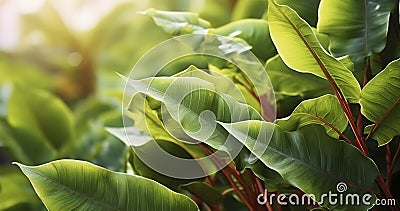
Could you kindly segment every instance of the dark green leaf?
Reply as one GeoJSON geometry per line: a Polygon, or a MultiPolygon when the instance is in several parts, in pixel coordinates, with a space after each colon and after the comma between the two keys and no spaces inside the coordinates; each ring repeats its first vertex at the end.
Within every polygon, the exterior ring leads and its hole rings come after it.
{"type": "Polygon", "coordinates": [[[215,188],[206,183],[202,182],[192,182],[190,183],[185,185],[181,185],[180,188],[184,190],[186,190],[198,197],[207,204],[210,205],[216,205],[220,204],[222,200],[222,196],[220,192],[215,188]]]}
{"type": "Polygon", "coordinates": [[[386,42],[386,38],[388,31],[388,27],[390,11],[393,9],[395,1],[393,0],[364,0],[342,1],[338,2],[327,0],[321,0],[319,11],[318,31],[329,35],[330,39],[330,51],[336,56],[342,56],[349,55],[356,65],[363,67],[368,56],[371,56],[375,53],[379,53],[384,49],[386,42]]]}
{"type": "Polygon", "coordinates": [[[380,146],[387,144],[395,136],[400,134],[400,126],[398,123],[400,120],[400,109],[399,105],[400,101],[400,60],[396,60],[388,65],[385,69],[372,79],[362,90],[360,103],[361,107],[361,112],[371,121],[379,125],[371,137],[377,140],[380,146]]]}
{"type": "Polygon", "coordinates": [[[0,168],[0,210],[4,210],[9,209],[21,204],[28,204],[31,208],[34,206],[41,207],[42,205],[41,201],[37,196],[28,179],[24,176],[20,170],[14,167],[4,166],[0,168]]]}
{"type": "Polygon", "coordinates": [[[227,36],[235,34],[235,36],[244,40],[252,47],[251,51],[259,58],[264,61],[269,58],[276,54],[276,50],[273,44],[270,36],[269,29],[268,21],[260,19],[242,19],[244,20],[235,21],[215,29],[211,30],[210,32],[220,35],[227,36]]]}
{"type": "MultiPolygon", "coordinates": [[[[344,142],[334,139],[327,135],[322,126],[317,125],[305,126],[296,131],[290,132],[285,132],[280,127],[267,122],[250,120],[236,123],[219,123],[249,149],[253,149],[257,141],[268,145],[268,140],[257,140],[258,134],[273,133],[272,139],[264,152],[252,151],[265,165],[281,174],[283,178],[296,187],[308,194],[314,194],[319,202],[321,198],[322,194],[332,191],[337,193],[336,186],[339,182],[345,182],[348,188],[347,193],[356,193],[361,196],[366,193],[372,194],[375,186],[374,182],[378,174],[378,170],[373,161],[366,157],[356,148],[344,142]],[[358,165],[353,165],[354,161],[358,165]]],[[[364,210],[372,207],[373,197],[370,205],[348,206],[337,204],[329,204],[328,200],[323,201],[323,205],[329,208],[341,210],[364,210]]]]}

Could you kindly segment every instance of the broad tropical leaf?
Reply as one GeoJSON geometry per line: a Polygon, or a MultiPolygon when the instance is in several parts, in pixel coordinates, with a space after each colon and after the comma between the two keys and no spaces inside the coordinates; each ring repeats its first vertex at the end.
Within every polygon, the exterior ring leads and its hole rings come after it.
{"type": "Polygon", "coordinates": [[[196,204],[186,196],[176,193],[153,181],[142,177],[121,173],[113,172],[83,161],[67,160],[59,160],[39,166],[31,167],[16,163],[30,180],[37,193],[45,205],[50,210],[146,210],[150,211],[155,210],[198,210],[196,204]]]}
{"type": "MultiPolygon", "coordinates": [[[[273,133],[272,139],[264,152],[260,153],[253,151],[258,158],[267,166],[281,174],[283,178],[296,187],[308,194],[314,194],[319,202],[322,194],[330,192],[338,193],[336,187],[339,182],[345,182],[348,188],[347,193],[356,193],[360,195],[367,194],[372,194],[374,187],[374,182],[378,174],[378,170],[373,161],[366,157],[356,148],[342,141],[339,141],[328,136],[322,126],[316,125],[306,126],[292,132],[285,132],[280,127],[268,122],[251,120],[234,123],[219,123],[249,149],[253,148],[256,142],[265,142],[265,140],[256,139],[259,133],[273,133]],[[357,166],[352,164],[357,162],[357,166]]],[[[336,204],[329,204],[328,200],[323,201],[323,205],[329,208],[337,210],[365,210],[373,206],[374,198],[372,196],[370,205],[365,205],[351,206],[336,204]]]]}
{"type": "Polygon", "coordinates": [[[269,31],[268,21],[260,19],[245,19],[232,22],[218,28],[210,30],[210,33],[214,33],[220,35],[227,36],[235,34],[235,37],[238,37],[246,41],[252,48],[251,50],[256,56],[265,61],[267,59],[275,55],[276,54],[276,50],[271,39],[269,31]]]}
{"type": "MultiPolygon", "coordinates": [[[[193,139],[205,141],[211,145],[214,149],[218,149],[231,153],[240,153],[235,160],[237,170],[241,171],[245,168],[251,168],[259,176],[263,179],[270,181],[269,185],[275,189],[290,186],[283,181],[277,173],[265,167],[259,165],[249,151],[242,149],[240,143],[231,139],[232,137],[220,126],[214,121],[233,122],[251,119],[262,120],[262,118],[253,108],[239,102],[234,98],[219,92],[219,89],[225,90],[227,84],[220,84],[215,86],[208,82],[199,78],[183,77],[177,78],[157,77],[148,79],[136,80],[128,79],[128,84],[136,89],[137,91],[145,93],[149,96],[162,102],[166,107],[162,116],[163,123],[159,122],[162,127],[156,127],[164,133],[166,129],[179,140],[185,142],[193,139]],[[267,175],[260,175],[266,172],[270,173],[267,175]],[[205,131],[205,133],[200,133],[197,131],[205,131]],[[228,143],[229,147],[223,144],[228,143]],[[208,116],[203,115],[208,112],[208,116]],[[190,138],[187,134],[191,134],[190,138]]],[[[187,149],[189,144],[185,144],[183,148],[187,149]]],[[[193,148],[187,151],[193,153],[193,148]]],[[[141,107],[134,103],[135,107],[141,107]]],[[[158,119],[157,115],[153,116],[158,119]]],[[[207,77],[201,76],[205,79],[207,77]]]]}
{"type": "Polygon", "coordinates": [[[33,132],[20,130],[17,132],[4,120],[0,118],[0,145],[8,152],[12,159],[16,161],[28,163],[32,165],[50,161],[56,158],[57,153],[48,142],[44,139],[35,135],[33,132]]]}
{"type": "Polygon", "coordinates": [[[128,151],[127,146],[115,137],[105,131],[103,124],[95,123],[91,124],[90,129],[77,140],[79,140],[76,145],[72,146],[66,154],[70,158],[89,161],[95,164],[114,171],[124,171],[126,162],[126,154],[128,151]]]}
{"type": "Polygon", "coordinates": [[[163,121],[168,123],[164,125],[171,134],[176,137],[180,136],[180,140],[189,141],[193,138],[200,141],[206,141],[210,139],[218,139],[221,145],[227,136],[226,131],[216,124],[215,120],[227,122],[233,122],[250,119],[257,119],[261,120],[262,118],[253,108],[245,104],[239,102],[231,96],[218,92],[216,87],[211,83],[198,78],[186,77],[156,77],[147,79],[137,80],[128,79],[128,84],[139,92],[146,94],[155,99],[162,102],[165,106],[164,110],[163,121]]]}
{"type": "Polygon", "coordinates": [[[367,57],[371,56],[375,53],[380,53],[385,47],[388,30],[389,17],[390,13],[394,6],[395,2],[394,0],[363,0],[339,1],[321,0],[319,11],[320,14],[317,27],[319,32],[329,35],[330,39],[330,51],[336,56],[341,56],[350,55],[351,59],[355,62],[356,66],[363,67],[367,57]]]}
{"type": "Polygon", "coordinates": [[[281,6],[270,0],[268,11],[268,18],[271,36],[280,55],[285,63],[291,68],[297,71],[302,72],[311,73],[320,77],[325,78],[330,82],[333,87],[338,86],[345,97],[351,102],[358,102],[360,97],[360,86],[350,70],[343,64],[324,50],[310,26],[298,16],[296,12],[287,6],[281,6]]]}
{"type": "Polygon", "coordinates": [[[400,60],[396,60],[391,63],[381,72],[370,81],[362,90],[360,103],[361,107],[361,112],[371,121],[377,124],[379,124],[371,137],[377,140],[380,146],[387,144],[395,136],[400,134],[400,126],[398,123],[400,120],[400,109],[399,105],[400,101],[400,60]]]}
{"type": "Polygon", "coordinates": [[[276,121],[276,124],[280,126],[283,130],[288,131],[294,131],[298,129],[307,125],[314,124],[318,124],[323,125],[327,132],[330,136],[337,139],[339,135],[335,129],[342,133],[347,127],[348,123],[345,114],[344,114],[336,97],[332,95],[325,95],[314,99],[306,100],[301,103],[296,107],[291,116],[286,119],[276,121]]]}

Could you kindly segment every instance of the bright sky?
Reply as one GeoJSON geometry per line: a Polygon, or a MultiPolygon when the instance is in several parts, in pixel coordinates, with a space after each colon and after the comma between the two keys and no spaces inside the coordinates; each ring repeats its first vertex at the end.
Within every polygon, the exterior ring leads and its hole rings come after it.
{"type": "MultiPolygon", "coordinates": [[[[111,11],[113,7],[119,3],[129,1],[127,0],[67,0],[51,0],[52,5],[54,6],[61,15],[65,23],[75,30],[88,30],[96,24],[100,17],[111,11]]],[[[0,0],[0,50],[10,50],[15,46],[19,39],[19,14],[34,13],[44,4],[46,0],[0,0]]],[[[140,8],[145,8],[148,4],[148,0],[131,0],[140,8]]]]}

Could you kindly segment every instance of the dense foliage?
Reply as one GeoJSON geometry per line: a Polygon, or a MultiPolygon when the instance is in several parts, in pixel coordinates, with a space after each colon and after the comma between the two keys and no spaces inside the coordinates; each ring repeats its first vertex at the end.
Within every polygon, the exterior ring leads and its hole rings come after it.
{"type": "Polygon", "coordinates": [[[39,53],[32,54],[37,48],[33,47],[1,55],[0,102],[0,154],[4,160],[0,170],[0,209],[5,210],[160,210],[364,210],[399,210],[400,137],[400,51],[399,2],[392,0],[362,0],[344,1],[312,0],[308,1],[264,0],[213,1],[205,1],[206,10],[201,12],[174,12],[165,10],[189,10],[189,3],[172,1],[183,7],[169,7],[155,0],[153,7],[137,14],[131,4],[121,4],[84,36],[75,36],[62,21],[50,4],[46,4],[42,13],[56,17],[49,20],[39,15],[26,16],[26,21],[40,23],[42,30],[48,37],[64,34],[60,40],[50,39],[40,47],[39,53]],[[252,52],[265,69],[257,69],[250,65],[239,67],[231,62],[205,55],[192,55],[171,61],[152,77],[146,75],[150,70],[137,77],[124,78],[127,86],[135,90],[134,95],[123,91],[124,82],[113,70],[128,75],[132,56],[136,60],[151,46],[165,38],[189,34],[199,36],[216,35],[227,36],[252,52]],[[164,158],[150,147],[155,143],[172,155],[187,159],[199,159],[221,149],[223,156],[204,164],[208,167],[221,170],[199,178],[177,178],[163,174],[148,166],[141,158],[141,153],[159,160],[164,158]],[[367,196],[370,203],[341,203],[325,200],[323,195],[328,193],[367,196]],[[291,204],[290,196],[301,197],[311,195],[316,197],[306,203],[291,204]],[[69,53],[52,54],[49,59],[44,57],[55,46],[69,46],[62,50],[69,53]],[[145,27],[143,34],[133,31],[139,26],[145,27]],[[269,84],[273,87],[275,96],[268,95],[269,84]],[[271,200],[260,203],[260,194],[271,200]],[[129,104],[121,105],[124,93],[129,104]],[[144,18],[136,22],[126,16],[144,18]],[[276,112],[270,109],[272,100],[276,105],[276,112]],[[233,145],[224,145],[225,140],[231,140],[233,145]],[[272,197],[286,193],[287,198],[272,197]],[[128,121],[133,127],[122,128],[128,121]],[[120,110],[122,105],[124,109],[124,122],[120,110]],[[233,146],[243,146],[237,153],[233,146]],[[134,40],[148,39],[137,44],[134,40]],[[230,157],[234,162],[223,163],[230,157]],[[231,13],[231,20],[223,19],[231,13]],[[262,77],[266,72],[270,81],[262,77]],[[54,74],[49,70],[58,67],[54,74]],[[136,47],[142,49],[134,54],[136,47]]]}

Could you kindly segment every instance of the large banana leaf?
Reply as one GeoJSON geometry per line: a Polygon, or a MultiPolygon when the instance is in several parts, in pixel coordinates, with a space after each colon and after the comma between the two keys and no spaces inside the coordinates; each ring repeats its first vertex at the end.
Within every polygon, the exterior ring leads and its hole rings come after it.
{"type": "MultiPolygon", "coordinates": [[[[372,135],[372,138],[376,139],[380,146],[387,144],[395,136],[400,134],[400,127],[399,123],[400,119],[400,109],[399,105],[400,101],[400,60],[396,60],[388,65],[385,69],[372,79],[362,90],[360,103],[361,107],[361,112],[371,121],[379,125],[377,126],[375,131],[372,135]]],[[[367,128],[368,131],[373,128],[367,128]]]]}
{"type": "Polygon", "coordinates": [[[378,170],[373,161],[365,156],[356,148],[344,142],[329,137],[321,126],[317,125],[309,125],[292,132],[285,132],[279,126],[263,121],[250,120],[234,123],[219,123],[249,149],[252,149],[257,141],[264,141],[257,138],[259,133],[273,133],[272,139],[264,152],[260,153],[253,151],[258,158],[266,165],[279,173],[290,183],[308,194],[314,194],[318,201],[323,202],[322,205],[335,210],[365,210],[371,207],[374,201],[374,197],[371,198],[371,204],[367,205],[361,204],[357,206],[353,206],[341,204],[329,204],[328,200],[321,201],[322,194],[330,192],[339,193],[336,189],[338,183],[345,182],[348,188],[346,193],[353,193],[362,196],[365,194],[373,194],[374,182],[378,174],[378,170]]]}
{"type": "Polygon", "coordinates": [[[300,72],[311,73],[320,77],[328,79],[328,80],[333,88],[337,86],[346,98],[351,102],[358,102],[360,97],[360,86],[350,70],[345,65],[329,54],[324,50],[311,28],[304,20],[300,18],[294,10],[286,6],[281,6],[270,0],[268,11],[268,18],[270,29],[270,33],[273,41],[280,55],[285,63],[291,68],[300,72]]]}
{"type": "Polygon", "coordinates": [[[307,100],[302,102],[296,107],[291,116],[284,120],[277,120],[276,123],[278,125],[285,131],[292,131],[307,125],[314,124],[318,124],[323,125],[327,132],[330,136],[337,139],[339,136],[338,132],[342,132],[346,129],[348,123],[345,114],[344,114],[336,97],[332,95],[326,95],[313,99],[307,100]]]}
{"type": "MultiPolygon", "coordinates": [[[[170,129],[170,133],[176,136],[184,136],[183,132],[188,133],[187,138],[193,138],[197,140],[204,141],[211,139],[218,139],[222,147],[222,142],[227,136],[226,132],[220,126],[216,125],[215,121],[233,122],[250,119],[262,119],[260,115],[251,107],[245,104],[240,103],[231,96],[218,92],[216,87],[211,83],[198,78],[186,77],[157,77],[148,79],[136,80],[128,79],[128,84],[139,92],[146,94],[155,99],[162,102],[165,105],[164,112],[171,115],[170,119],[174,127],[165,126],[170,129]],[[185,130],[173,130],[176,125],[173,121],[177,122],[179,127],[185,130]]],[[[163,116],[166,118],[169,116],[163,116]]]]}
{"type": "Polygon", "coordinates": [[[169,210],[173,211],[180,210],[198,210],[196,204],[186,196],[176,193],[153,181],[142,177],[121,173],[113,172],[83,161],[67,160],[60,160],[38,166],[31,167],[20,164],[17,164],[29,179],[42,201],[49,210],[146,210],[150,211],[157,210],[169,210]]]}
{"type": "MultiPolygon", "coordinates": [[[[179,136],[180,141],[186,141],[194,137],[198,140],[207,142],[214,148],[229,152],[232,157],[240,153],[235,159],[236,168],[240,171],[246,168],[251,168],[259,177],[268,182],[269,187],[276,189],[289,186],[278,174],[257,162],[248,150],[243,149],[239,151],[242,147],[237,141],[231,139],[228,133],[219,125],[215,125],[215,121],[233,122],[251,119],[261,120],[263,118],[252,108],[239,102],[233,98],[218,92],[220,89],[225,90],[227,84],[220,84],[215,86],[208,82],[198,78],[183,77],[177,78],[171,78],[158,77],[149,79],[135,80],[128,79],[128,84],[136,89],[137,91],[145,93],[149,96],[158,100],[165,104],[167,108],[165,113],[171,112],[170,116],[164,115],[162,119],[165,126],[159,127],[159,132],[165,133],[166,127],[172,135],[179,136]],[[164,118],[177,119],[173,127],[165,125],[170,123],[164,118]],[[215,119],[204,116],[204,111],[209,112],[215,115],[215,119]],[[199,129],[207,131],[205,133],[190,133],[199,129]],[[201,92],[196,92],[196,87],[204,90],[201,92]],[[180,100],[184,94],[186,100],[180,100]],[[193,137],[187,137],[189,132],[193,137]]],[[[154,117],[161,123],[156,114],[154,117]]],[[[141,105],[133,104],[137,107],[141,107],[141,105]]],[[[193,150],[188,151],[193,153],[193,150]]],[[[223,157],[227,155],[220,155],[223,157]]]]}
{"type": "Polygon", "coordinates": [[[365,61],[367,57],[380,52],[384,49],[386,42],[386,38],[388,31],[388,27],[390,11],[394,8],[395,0],[363,0],[341,1],[321,0],[319,11],[318,31],[329,35],[330,39],[330,51],[336,56],[341,56],[350,55],[351,59],[358,65],[362,65],[365,61]]]}

